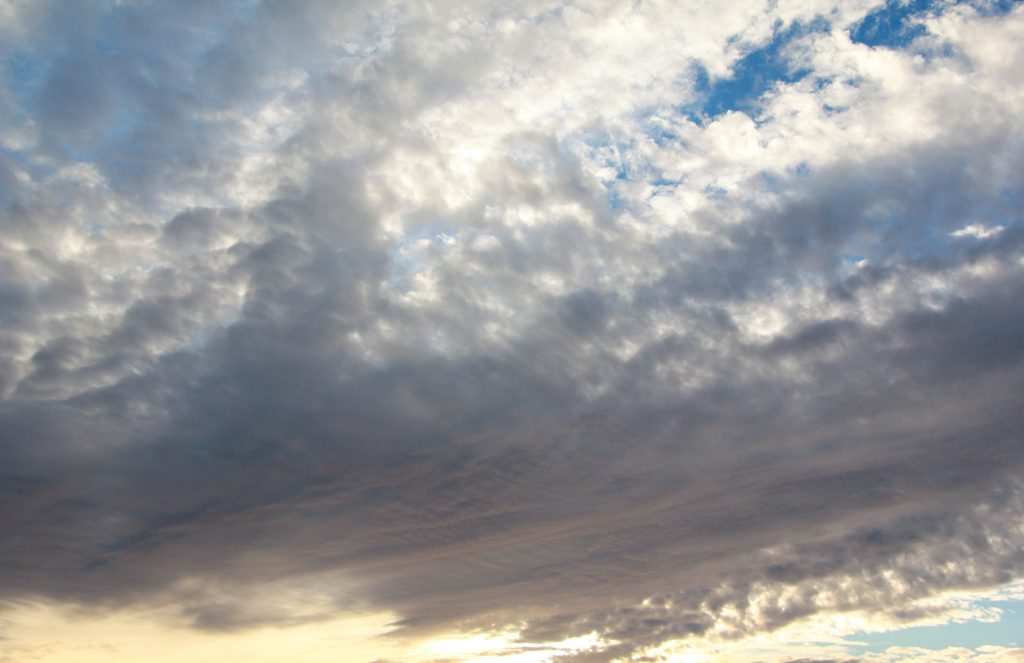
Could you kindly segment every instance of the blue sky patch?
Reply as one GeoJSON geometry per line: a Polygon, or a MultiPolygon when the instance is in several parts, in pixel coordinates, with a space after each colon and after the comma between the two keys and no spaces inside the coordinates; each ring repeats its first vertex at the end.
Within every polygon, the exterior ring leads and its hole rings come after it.
{"type": "Polygon", "coordinates": [[[29,104],[32,98],[45,83],[51,66],[53,58],[36,58],[27,53],[15,51],[7,53],[4,59],[4,65],[7,86],[22,107],[29,104]]]}
{"type": "Polygon", "coordinates": [[[847,638],[857,643],[850,646],[852,654],[880,653],[891,647],[915,647],[938,650],[953,646],[975,648],[986,645],[1019,646],[1024,642],[1024,601],[1017,600],[1007,601],[985,600],[977,602],[978,607],[999,608],[1002,612],[1002,618],[994,623],[975,620],[931,626],[922,626],[881,633],[861,633],[852,635],[847,638]]]}
{"type": "Polygon", "coordinates": [[[680,109],[692,120],[699,122],[701,117],[713,117],[731,110],[752,113],[763,95],[779,83],[791,83],[799,80],[808,74],[808,70],[793,70],[786,57],[785,48],[793,40],[809,33],[829,30],[829,24],[823,20],[818,20],[808,24],[794,23],[785,28],[777,26],[774,36],[769,43],[748,53],[734,65],[731,77],[712,81],[703,67],[699,65],[696,74],[696,87],[699,97],[697,107],[680,109]]]}
{"type": "Polygon", "coordinates": [[[916,19],[933,8],[935,4],[929,0],[890,0],[881,8],[868,14],[858,25],[851,29],[851,37],[852,41],[870,46],[879,46],[893,48],[905,47],[928,31],[916,19]]]}
{"type": "Polygon", "coordinates": [[[1002,15],[1008,13],[1023,2],[1024,0],[993,0],[983,1],[979,0],[971,3],[984,15],[1002,15]]]}
{"type": "MultiPolygon", "coordinates": [[[[887,0],[884,6],[869,14],[850,31],[852,41],[870,46],[892,48],[902,48],[907,46],[919,37],[927,33],[925,26],[920,23],[919,19],[929,13],[941,13],[946,4],[929,0],[887,0]]],[[[999,0],[967,2],[959,0],[949,4],[972,4],[982,15],[1000,15],[1008,12],[1023,0],[999,0]]]]}

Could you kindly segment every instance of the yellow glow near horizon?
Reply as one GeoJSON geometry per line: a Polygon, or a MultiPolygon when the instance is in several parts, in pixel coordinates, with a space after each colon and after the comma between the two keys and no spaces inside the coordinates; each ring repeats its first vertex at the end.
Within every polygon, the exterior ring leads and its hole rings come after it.
{"type": "Polygon", "coordinates": [[[224,632],[201,631],[182,624],[173,611],[166,608],[115,612],[90,612],[79,606],[37,602],[8,604],[0,613],[0,663],[30,661],[41,663],[175,663],[182,661],[193,663],[367,663],[383,660],[396,660],[420,663],[443,660],[513,663],[539,663],[604,645],[595,633],[552,643],[520,643],[515,632],[449,634],[416,642],[383,636],[391,630],[397,616],[387,612],[359,614],[289,626],[271,626],[224,632]]]}
{"type": "Polygon", "coordinates": [[[159,610],[86,614],[79,608],[51,604],[27,603],[12,606],[0,613],[3,639],[0,643],[0,663],[30,660],[40,663],[167,663],[185,661],[192,663],[276,663],[298,661],[305,663],[366,663],[391,656],[404,660],[401,644],[378,637],[389,630],[395,616],[388,613],[355,615],[285,627],[264,627],[232,632],[205,632],[174,624],[168,611],[159,610]]]}
{"type": "Polygon", "coordinates": [[[422,651],[429,657],[456,658],[462,660],[471,660],[475,662],[500,661],[504,663],[529,663],[549,661],[559,656],[590,650],[604,644],[596,633],[551,643],[524,643],[518,639],[519,633],[510,631],[503,633],[491,633],[473,634],[433,640],[422,645],[422,651]]]}

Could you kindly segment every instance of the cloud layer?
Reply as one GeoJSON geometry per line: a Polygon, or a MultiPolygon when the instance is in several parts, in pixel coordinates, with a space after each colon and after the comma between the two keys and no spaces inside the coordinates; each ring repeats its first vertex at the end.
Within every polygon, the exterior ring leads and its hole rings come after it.
{"type": "Polygon", "coordinates": [[[742,638],[818,614],[878,610],[897,622],[920,618],[913,605],[941,591],[1005,584],[1022,574],[1024,333],[1024,12],[1015,3],[741,2],[719,5],[657,2],[383,3],[221,2],[0,4],[5,83],[0,95],[0,519],[0,598],[126,609],[169,605],[182,622],[211,632],[310,622],[371,609],[396,614],[402,637],[458,630],[515,628],[528,643],[598,635],[579,661],[637,656],[686,637],[742,638]]]}

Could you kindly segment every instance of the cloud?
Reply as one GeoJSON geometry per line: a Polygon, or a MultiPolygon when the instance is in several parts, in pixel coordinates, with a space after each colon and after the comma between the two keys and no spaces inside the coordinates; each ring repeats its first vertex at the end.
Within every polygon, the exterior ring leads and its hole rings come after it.
{"type": "Polygon", "coordinates": [[[579,660],[637,656],[685,638],[741,639],[822,615],[878,610],[895,623],[921,619],[929,595],[1010,582],[1021,575],[1021,384],[1024,377],[1021,144],[1020,9],[941,5],[916,17],[912,38],[864,43],[865,25],[878,23],[882,3],[567,3],[473,4],[269,2],[72,5],[72,11],[5,9],[19,37],[4,48],[0,247],[0,516],[9,535],[0,546],[2,601],[36,599],[115,610],[162,606],[168,618],[209,633],[324,622],[357,611],[393,614],[401,638],[456,630],[517,632],[520,648],[593,636],[579,660]]]}

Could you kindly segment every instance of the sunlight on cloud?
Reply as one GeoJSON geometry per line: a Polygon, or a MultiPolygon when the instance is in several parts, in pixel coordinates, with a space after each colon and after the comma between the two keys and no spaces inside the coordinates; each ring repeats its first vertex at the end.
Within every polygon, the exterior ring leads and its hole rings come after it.
{"type": "Polygon", "coordinates": [[[602,643],[596,634],[592,634],[568,639],[558,642],[536,643],[524,642],[517,632],[496,634],[465,635],[450,639],[430,640],[422,646],[422,650],[428,658],[481,661],[510,661],[516,663],[537,663],[555,660],[561,657],[593,650],[609,643],[602,643]]]}
{"type": "Polygon", "coordinates": [[[979,239],[984,239],[996,235],[1005,229],[1001,226],[991,227],[975,223],[963,227],[951,233],[952,237],[971,237],[979,239]]]}

